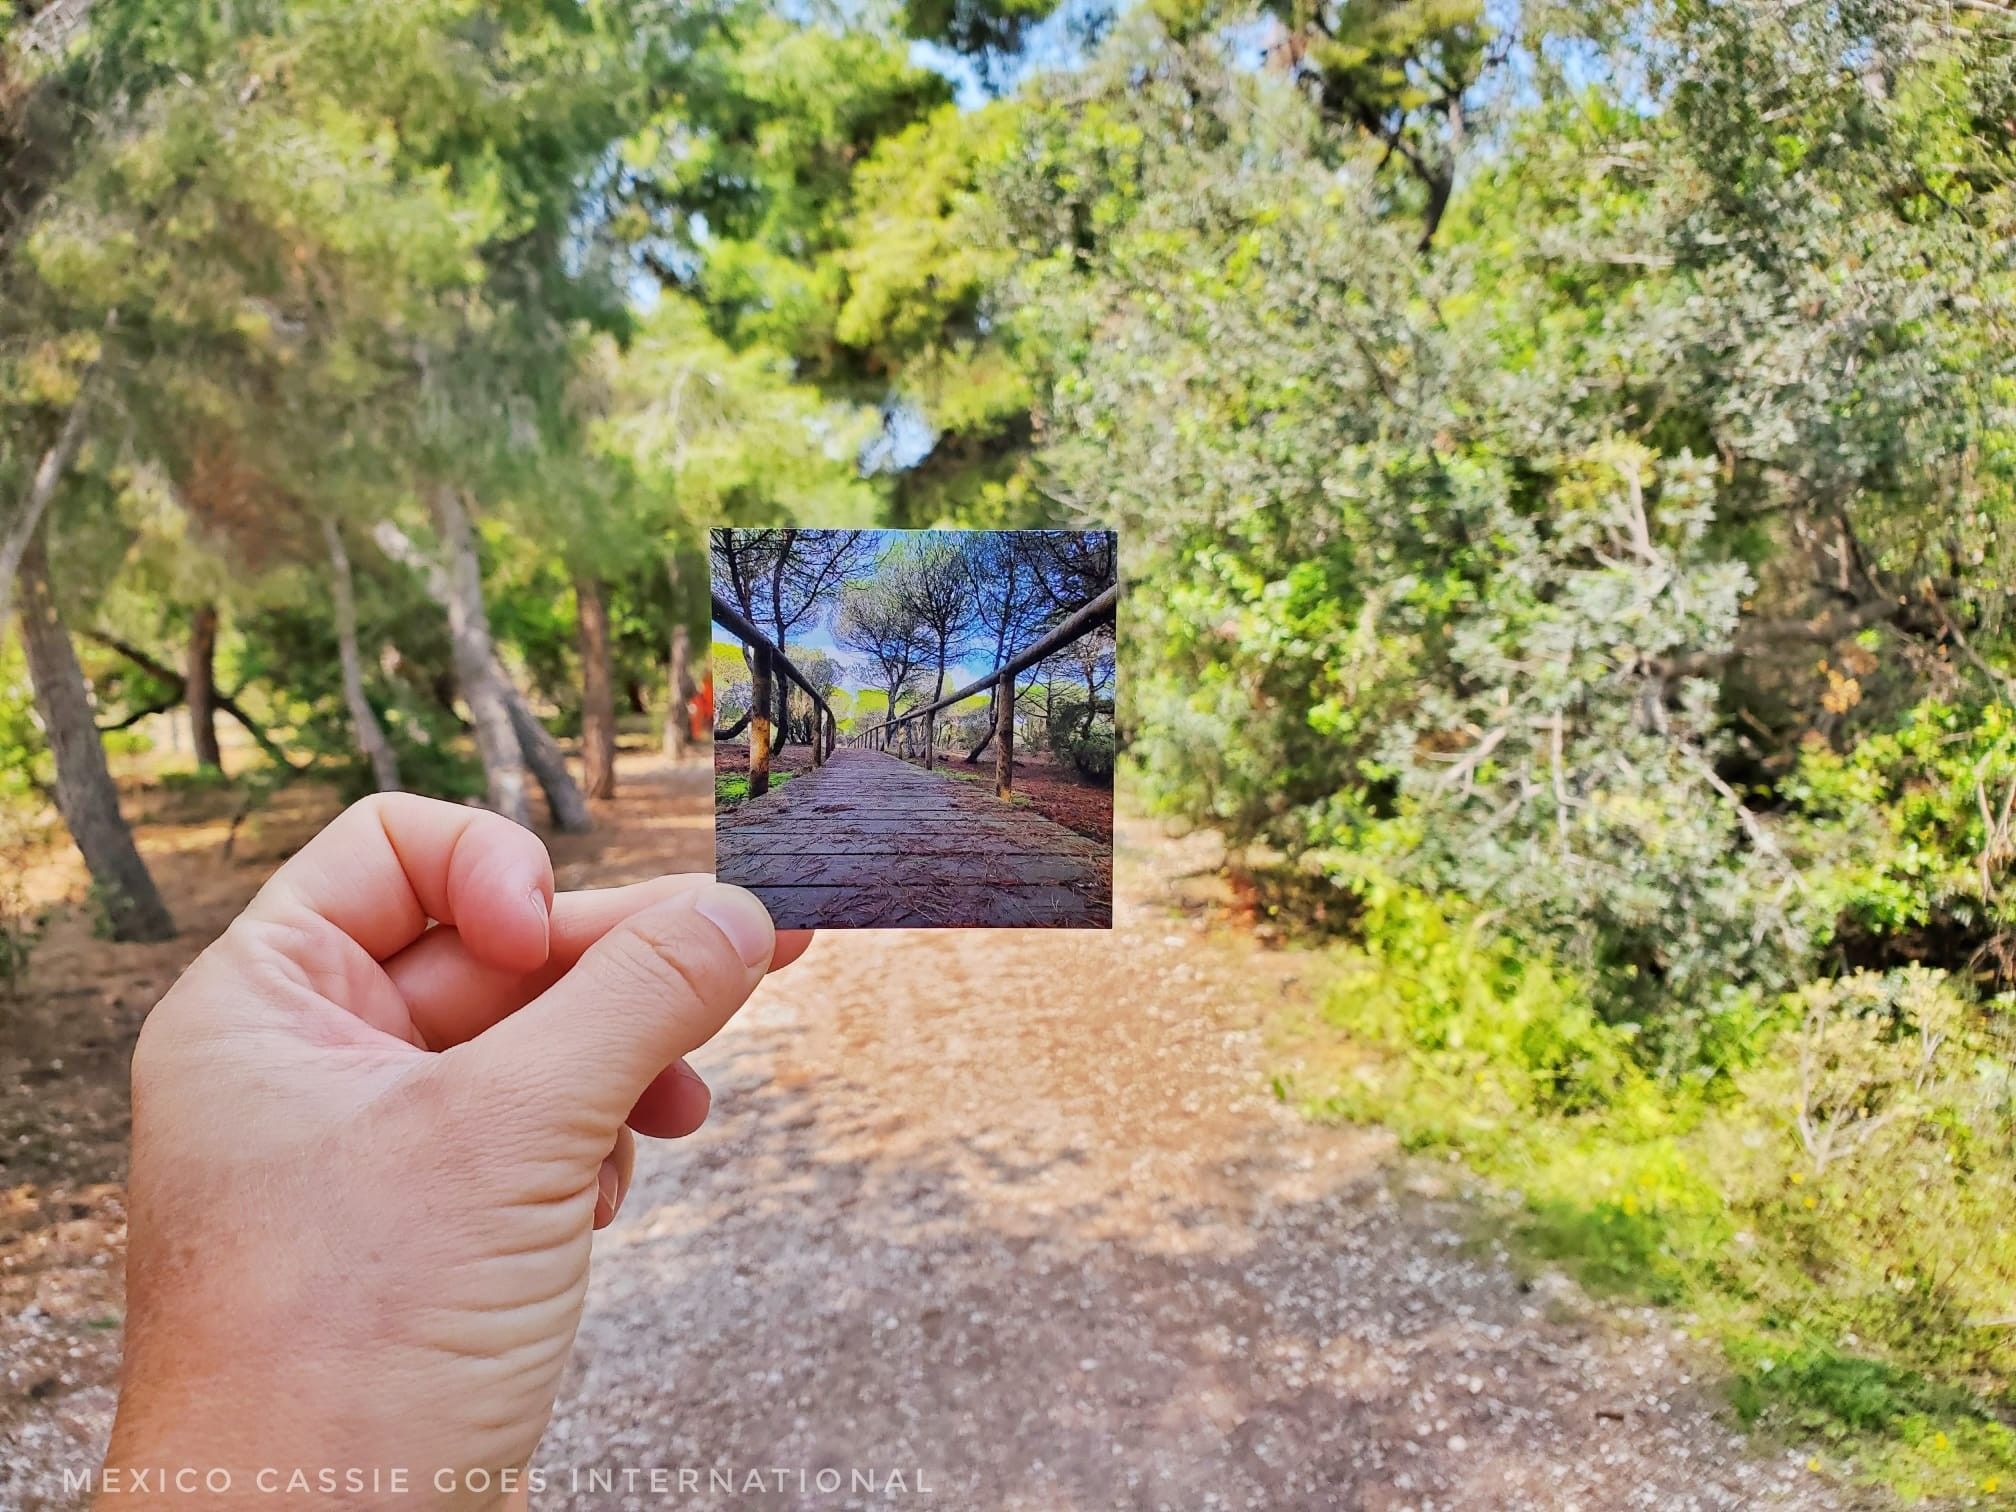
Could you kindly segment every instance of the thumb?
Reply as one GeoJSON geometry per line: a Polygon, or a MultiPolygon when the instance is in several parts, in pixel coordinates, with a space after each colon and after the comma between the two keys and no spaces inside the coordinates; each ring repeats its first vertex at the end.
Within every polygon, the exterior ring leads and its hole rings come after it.
{"type": "Polygon", "coordinates": [[[644,1089],[669,1066],[710,1039],[749,996],[768,968],[776,938],[765,906],[743,889],[711,883],[645,908],[604,935],[551,989],[456,1050],[468,1072],[500,1089],[502,1104],[546,1135],[580,1135],[584,1152],[600,1160],[644,1089]]]}

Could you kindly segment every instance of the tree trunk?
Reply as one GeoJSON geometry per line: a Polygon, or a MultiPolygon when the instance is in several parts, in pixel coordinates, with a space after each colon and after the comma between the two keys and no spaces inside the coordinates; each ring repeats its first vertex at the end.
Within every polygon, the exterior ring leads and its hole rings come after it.
{"type": "MultiPolygon", "coordinates": [[[[790,681],[779,669],[773,669],[773,680],[775,684],[775,710],[774,727],[778,749],[789,743],[790,729],[789,705],[790,681]]],[[[778,651],[783,653],[783,644],[781,634],[778,641],[778,651]]]]}
{"type": "Polygon", "coordinates": [[[998,722],[998,683],[990,688],[987,725],[980,740],[969,752],[964,759],[966,765],[977,765],[979,759],[995,739],[998,722]]]}
{"type": "Polygon", "coordinates": [[[1006,800],[1012,795],[1014,763],[1013,755],[1015,692],[1012,676],[1005,676],[997,683],[995,700],[996,782],[997,797],[1006,800]]]}
{"type": "Polygon", "coordinates": [[[530,767],[544,794],[554,826],[566,833],[586,833],[593,829],[593,820],[584,796],[568,770],[563,750],[534,714],[521,694],[499,663],[494,670],[504,688],[510,721],[524,762],[530,767]]]}
{"type": "Polygon", "coordinates": [[[749,762],[749,797],[754,798],[766,794],[770,785],[771,741],[771,654],[760,647],[754,651],[752,674],[749,762]]]}
{"type": "Polygon", "coordinates": [[[649,711],[643,683],[635,676],[625,676],[623,689],[624,698],[629,711],[633,716],[643,716],[649,711]]]}
{"type": "Polygon", "coordinates": [[[519,736],[513,725],[509,688],[497,664],[483,599],[479,559],[469,514],[453,487],[443,484],[433,488],[432,511],[445,559],[443,597],[458,685],[471,715],[479,756],[485,772],[488,803],[494,810],[530,829],[531,813],[525,782],[525,767],[519,736]]]}
{"type": "MultiPolygon", "coordinates": [[[[924,763],[927,770],[936,770],[936,713],[925,714],[923,721],[924,763]]],[[[944,696],[947,649],[946,638],[941,634],[937,663],[937,675],[933,698],[933,703],[944,696]]]]}
{"type": "Polygon", "coordinates": [[[616,787],[615,763],[617,746],[614,697],[610,660],[608,609],[604,585],[599,579],[582,575],[576,583],[579,644],[582,667],[581,739],[586,797],[597,799],[614,798],[616,787]]]}
{"type": "Polygon", "coordinates": [[[25,543],[18,569],[21,626],[36,704],[56,765],[57,807],[84,860],[115,940],[156,941],[172,938],[177,931],[123,818],[96,724],[91,696],[49,583],[46,551],[39,533],[25,543]]]}
{"type": "MultiPolygon", "coordinates": [[[[1001,621],[997,630],[994,666],[998,668],[1008,660],[1008,628],[1017,575],[1011,564],[1007,581],[1001,621]]],[[[964,758],[966,764],[975,765],[994,738],[998,694],[997,685],[990,685],[987,726],[980,741],[964,758]]]]}
{"type": "Polygon", "coordinates": [[[368,757],[378,791],[398,791],[400,784],[396,754],[366,696],[358,640],[357,619],[352,572],[340,529],[333,519],[323,519],[322,526],[330,563],[343,694],[359,749],[368,757]]]}
{"type": "MultiPolygon", "coordinates": [[[[187,692],[187,679],[184,672],[178,671],[129,641],[102,631],[88,628],[80,632],[83,637],[118,653],[153,677],[176,690],[174,702],[182,702],[187,692]]],[[[251,718],[236,699],[215,689],[213,684],[211,697],[215,709],[233,718],[275,764],[281,767],[299,770],[266,730],[251,718]]]]}
{"type": "Polygon", "coordinates": [[[214,604],[207,603],[198,607],[192,617],[185,672],[185,696],[192,733],[193,748],[198,767],[222,770],[222,761],[216,726],[216,691],[214,671],[215,650],[218,627],[218,612],[214,604]]]}
{"type": "Polygon", "coordinates": [[[667,754],[676,759],[685,755],[691,741],[692,701],[695,691],[690,669],[690,632],[683,620],[673,626],[670,639],[667,685],[668,708],[666,712],[664,748],[667,754]]]}
{"type": "MultiPolygon", "coordinates": [[[[788,529],[783,532],[782,541],[771,576],[771,598],[775,647],[780,656],[786,654],[786,632],[782,617],[782,583],[797,531],[788,529]]],[[[780,667],[773,666],[771,670],[776,685],[775,738],[779,748],[788,743],[789,733],[788,699],[790,683],[780,667]]]]}
{"type": "Polygon", "coordinates": [[[529,763],[545,792],[554,824],[565,831],[580,832],[593,827],[585,802],[567,769],[563,753],[531,712],[499,661],[488,626],[473,527],[464,503],[453,488],[442,484],[433,490],[432,507],[446,563],[431,561],[389,520],[375,526],[373,536],[388,554],[421,572],[431,595],[446,609],[458,683],[471,710],[477,743],[486,773],[492,807],[530,828],[530,809],[523,777],[529,763]]]}
{"type": "Polygon", "coordinates": [[[63,478],[75,460],[84,440],[85,398],[81,392],[76,397],[53,446],[40,458],[26,494],[0,536],[0,627],[9,621],[17,575],[29,543],[35,538],[45,514],[63,478]]]}

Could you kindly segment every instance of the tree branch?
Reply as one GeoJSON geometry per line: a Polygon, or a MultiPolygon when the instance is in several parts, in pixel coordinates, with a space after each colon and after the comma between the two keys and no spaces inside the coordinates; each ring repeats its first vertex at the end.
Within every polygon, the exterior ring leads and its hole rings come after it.
{"type": "MultiPolygon", "coordinates": [[[[181,702],[186,695],[186,679],[183,674],[163,663],[140,647],[102,630],[88,629],[81,632],[85,638],[120,655],[159,681],[173,688],[176,694],[174,702],[181,702]]],[[[290,772],[304,769],[293,762],[271,736],[247,714],[236,698],[220,691],[216,695],[217,707],[236,721],[268,757],[290,772]]]]}
{"type": "Polygon", "coordinates": [[[100,724],[96,727],[101,735],[126,729],[153,715],[164,713],[184,702],[184,695],[179,691],[169,696],[130,712],[116,722],[100,724]]]}
{"type": "Polygon", "coordinates": [[[39,526],[61,480],[73,463],[84,439],[85,398],[81,391],[73,402],[55,441],[40,459],[22,503],[0,538],[0,625],[10,618],[15,580],[23,554],[39,526]]]}

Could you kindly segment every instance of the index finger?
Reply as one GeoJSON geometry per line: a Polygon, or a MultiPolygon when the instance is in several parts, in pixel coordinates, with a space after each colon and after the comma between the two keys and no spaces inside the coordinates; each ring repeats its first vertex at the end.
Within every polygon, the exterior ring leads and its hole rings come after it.
{"type": "Polygon", "coordinates": [[[347,809],[274,873],[245,911],[249,919],[298,924],[305,915],[328,923],[381,962],[421,937],[433,922],[454,926],[469,953],[490,964],[522,971],[539,966],[547,957],[554,882],[550,859],[538,836],[493,812],[402,793],[369,796],[347,809]]]}
{"type": "MultiPolygon", "coordinates": [[[[545,960],[530,971],[501,967],[475,959],[455,929],[433,930],[383,963],[386,973],[405,1000],[414,1026],[428,1047],[438,1050],[473,1038],[552,987],[607,932],[647,906],[713,881],[709,874],[671,875],[622,886],[557,893],[554,899],[549,949],[545,960]]],[[[801,956],[811,940],[811,931],[779,931],[770,969],[773,973],[801,956]]]]}

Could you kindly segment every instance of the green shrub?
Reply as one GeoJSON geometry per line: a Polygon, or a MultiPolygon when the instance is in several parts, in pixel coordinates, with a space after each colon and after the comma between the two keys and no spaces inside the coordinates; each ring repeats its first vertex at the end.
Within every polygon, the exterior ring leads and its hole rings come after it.
{"type": "Polygon", "coordinates": [[[1775,1431],[1827,1441],[1852,1469],[1912,1493],[1962,1493],[2016,1481],[2016,1436],[2003,1421],[2015,1406],[2016,1249],[2007,1226],[2016,1205],[2016,1089],[1999,1006],[1984,1011],[1950,975],[1916,967],[1813,983],[1781,999],[1742,1036],[1745,1049],[1723,1077],[1662,1077],[1643,1063],[1633,1031],[1594,1012],[1586,981],[1492,931],[1488,916],[1359,869],[1358,944],[1344,953],[1314,1034],[1313,1058],[1276,1085],[1316,1115],[1382,1121],[1411,1147],[1453,1152],[1518,1197],[1512,1227],[1525,1254],[1565,1266],[1593,1289],[1687,1308],[1729,1355],[1738,1410],[1775,1431]]]}
{"type": "Polygon", "coordinates": [[[1917,960],[1958,969],[1978,967],[2006,981],[2016,981],[2016,901],[2005,885],[2011,862],[2016,859],[2016,710],[2001,702],[1961,704],[1931,699],[1916,706],[1892,727],[1869,734],[1844,753],[1810,741],[1782,792],[1794,807],[1794,835],[1809,855],[1811,882],[1828,918],[1828,933],[1837,957],[1851,964],[1884,965],[1917,960]]]}
{"type": "Polygon", "coordinates": [[[1072,766],[1085,777],[1096,780],[1111,780],[1114,771],[1117,751],[1115,732],[1109,720],[1097,716],[1086,726],[1084,700],[1059,695],[1051,706],[1048,740],[1053,755],[1072,766]]]}

